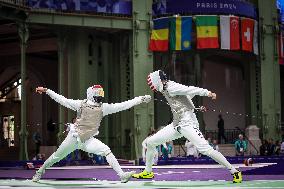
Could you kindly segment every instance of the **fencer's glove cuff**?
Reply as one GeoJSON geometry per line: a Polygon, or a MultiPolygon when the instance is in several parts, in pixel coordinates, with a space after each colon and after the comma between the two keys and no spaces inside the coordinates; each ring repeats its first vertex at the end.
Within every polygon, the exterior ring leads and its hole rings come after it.
{"type": "Polygon", "coordinates": [[[150,95],[146,95],[141,97],[141,101],[145,103],[149,103],[151,100],[151,96],[150,95]]]}

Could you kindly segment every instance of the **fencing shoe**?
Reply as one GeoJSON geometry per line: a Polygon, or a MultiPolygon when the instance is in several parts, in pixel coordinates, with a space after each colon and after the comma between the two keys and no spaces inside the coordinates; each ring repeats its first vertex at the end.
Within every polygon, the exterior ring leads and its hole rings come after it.
{"type": "Polygon", "coordinates": [[[239,170],[237,173],[236,171],[233,175],[233,183],[241,183],[242,181],[242,174],[239,170]]]}
{"type": "Polygon", "coordinates": [[[129,181],[133,174],[135,174],[135,171],[131,171],[129,172],[125,172],[121,175],[120,180],[121,178],[121,183],[127,183],[129,181]]]}
{"type": "Polygon", "coordinates": [[[144,171],[138,174],[133,174],[132,177],[138,179],[150,179],[154,178],[154,173],[152,172],[147,172],[145,169],[144,171]]]}
{"type": "Polygon", "coordinates": [[[41,177],[44,172],[45,171],[38,171],[40,170],[36,171],[36,172],[32,179],[33,182],[38,182],[41,178],[41,177]]]}

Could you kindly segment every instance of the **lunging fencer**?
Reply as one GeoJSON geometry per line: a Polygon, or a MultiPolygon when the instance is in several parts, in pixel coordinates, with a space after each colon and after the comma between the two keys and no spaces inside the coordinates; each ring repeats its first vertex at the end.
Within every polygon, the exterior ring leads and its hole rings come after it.
{"type": "Polygon", "coordinates": [[[154,92],[160,92],[166,99],[171,108],[173,116],[173,122],[163,128],[155,134],[147,139],[146,166],[144,171],[138,174],[133,174],[132,178],[143,179],[150,179],[154,177],[154,174],[152,170],[152,166],[153,158],[156,146],[169,141],[184,137],[191,141],[196,147],[199,152],[210,157],[220,164],[226,167],[230,172],[233,176],[233,182],[238,183],[242,182],[242,176],[241,172],[235,169],[226,159],[221,153],[213,149],[208,143],[203,136],[199,129],[199,125],[198,121],[194,112],[195,107],[191,99],[196,95],[209,97],[216,100],[216,94],[212,92],[205,89],[192,86],[186,86],[167,79],[166,75],[163,71],[159,70],[154,72],[153,72],[148,75],[148,84],[154,92]]]}
{"type": "Polygon", "coordinates": [[[32,179],[35,182],[39,181],[46,168],[50,167],[57,162],[58,162],[76,149],[80,149],[86,152],[95,154],[105,156],[107,161],[111,167],[115,170],[120,179],[123,183],[127,182],[135,172],[134,171],[128,172],[124,172],[121,168],[117,160],[113,154],[108,146],[97,139],[93,137],[98,135],[101,121],[104,116],[128,109],[143,102],[147,103],[151,100],[151,96],[148,95],[136,97],[134,99],[119,103],[110,104],[106,103],[103,103],[104,92],[103,88],[99,85],[95,85],[87,88],[87,99],[82,100],[78,100],[68,99],[63,96],[58,94],[51,90],[43,87],[37,87],[36,90],[39,94],[45,93],[51,97],[55,101],[69,109],[73,110],[77,112],[77,117],[75,123],[71,124],[69,133],[65,139],[56,151],[49,157],[35,174],[32,179]]]}

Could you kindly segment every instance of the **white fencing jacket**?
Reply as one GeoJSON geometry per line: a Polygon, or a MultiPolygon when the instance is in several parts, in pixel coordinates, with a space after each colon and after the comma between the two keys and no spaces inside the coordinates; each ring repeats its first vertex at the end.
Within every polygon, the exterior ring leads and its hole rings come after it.
{"type": "Polygon", "coordinates": [[[210,92],[206,89],[196,87],[192,86],[186,86],[169,80],[165,85],[164,89],[160,92],[164,95],[170,106],[173,114],[173,122],[175,127],[181,119],[182,117],[184,112],[193,112],[193,111],[195,107],[192,101],[192,99],[195,95],[204,96],[208,96],[210,92]]]}
{"type": "Polygon", "coordinates": [[[110,104],[106,103],[95,103],[87,99],[83,100],[78,100],[68,99],[61,95],[60,95],[49,89],[45,92],[54,100],[63,106],[67,108],[77,112],[77,120],[75,124],[75,128],[82,142],[87,140],[93,136],[98,135],[99,131],[100,123],[103,117],[107,115],[122,111],[130,108],[143,102],[142,100],[142,96],[136,97],[134,99],[119,103],[110,104]],[[84,120],[82,120],[82,111],[84,115],[84,120]]]}

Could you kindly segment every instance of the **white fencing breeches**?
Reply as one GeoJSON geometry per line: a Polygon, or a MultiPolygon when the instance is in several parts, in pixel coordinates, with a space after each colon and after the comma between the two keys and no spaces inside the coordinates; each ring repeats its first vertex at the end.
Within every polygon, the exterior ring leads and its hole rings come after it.
{"type": "Polygon", "coordinates": [[[47,168],[58,162],[72,152],[77,149],[80,149],[84,151],[89,153],[93,153],[99,155],[106,156],[106,158],[111,167],[116,171],[119,176],[122,175],[123,172],[115,157],[112,153],[109,147],[96,138],[92,137],[83,143],[80,140],[74,131],[70,130],[67,136],[58,148],[44,163],[40,168],[39,171],[42,172],[47,168]]]}
{"type": "Polygon", "coordinates": [[[185,112],[182,117],[182,118],[177,127],[174,127],[172,123],[163,128],[147,140],[146,164],[146,171],[151,173],[152,169],[152,165],[154,154],[155,147],[164,143],[183,137],[183,136],[193,143],[196,147],[199,152],[210,157],[220,164],[224,166],[229,169],[232,174],[237,171],[226,159],[221,153],[213,149],[205,139],[199,129],[199,125],[195,116],[194,112],[185,112]]]}

